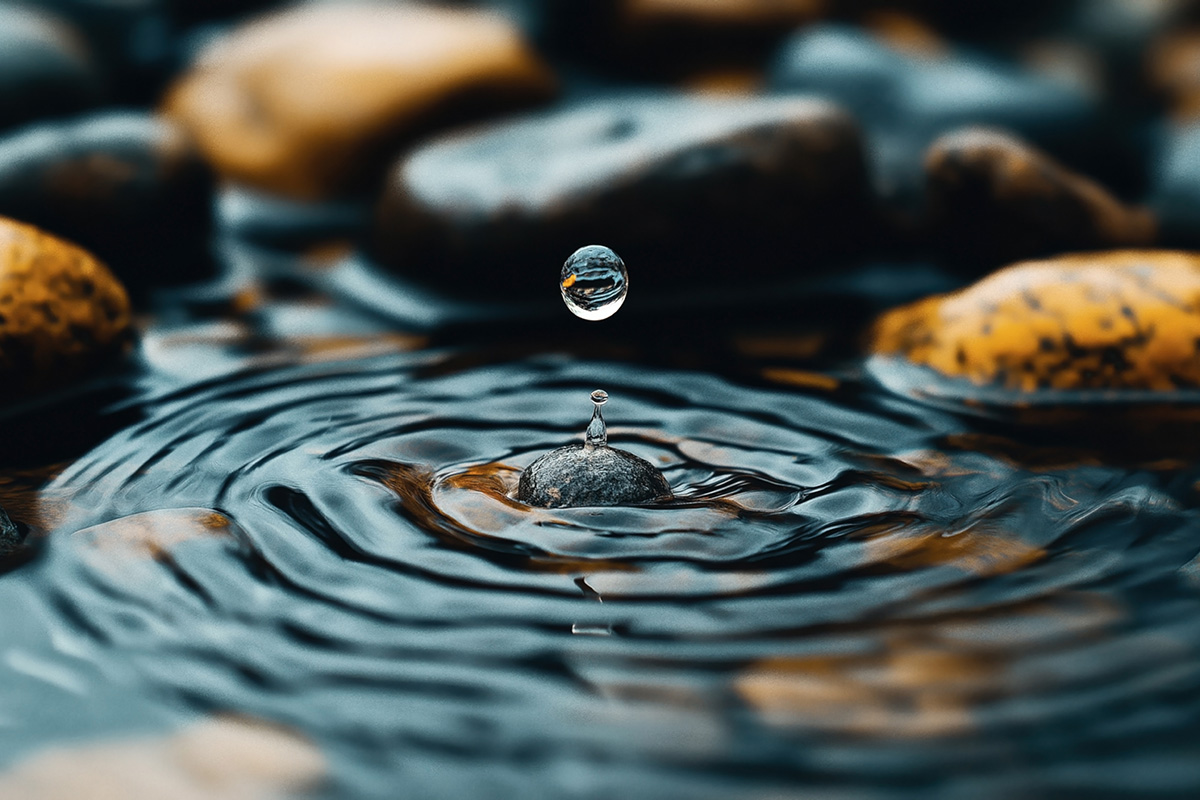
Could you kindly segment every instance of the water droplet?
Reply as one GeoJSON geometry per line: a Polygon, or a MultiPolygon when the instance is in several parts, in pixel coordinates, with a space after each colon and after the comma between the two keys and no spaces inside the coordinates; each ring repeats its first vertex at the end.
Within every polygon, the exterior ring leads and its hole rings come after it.
{"type": "Polygon", "coordinates": [[[565,304],[576,316],[589,321],[603,320],[615,314],[621,307],[627,294],[629,281],[626,266],[620,257],[609,248],[598,245],[589,245],[579,249],[569,257],[563,266],[560,277],[560,288],[565,304]]]}
{"type": "Polygon", "coordinates": [[[607,432],[606,425],[603,419],[601,408],[608,400],[608,394],[603,390],[594,390],[591,395],[591,399],[594,405],[593,416],[586,430],[585,442],[588,447],[600,447],[607,446],[607,432]]]}

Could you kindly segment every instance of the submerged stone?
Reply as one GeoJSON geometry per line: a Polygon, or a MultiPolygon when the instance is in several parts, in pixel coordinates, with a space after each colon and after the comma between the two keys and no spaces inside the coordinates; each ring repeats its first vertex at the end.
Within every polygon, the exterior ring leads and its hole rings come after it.
{"type": "Polygon", "coordinates": [[[528,505],[547,508],[626,505],[644,503],[671,496],[671,489],[661,472],[647,461],[625,451],[611,447],[573,444],[552,451],[540,457],[526,469],[519,480],[517,499],[528,505]]]}

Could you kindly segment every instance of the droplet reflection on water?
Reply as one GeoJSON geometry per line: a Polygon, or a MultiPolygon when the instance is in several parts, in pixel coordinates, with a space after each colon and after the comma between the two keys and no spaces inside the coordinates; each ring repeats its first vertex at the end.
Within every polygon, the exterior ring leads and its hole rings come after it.
{"type": "Polygon", "coordinates": [[[577,316],[588,321],[598,321],[611,317],[621,308],[627,295],[629,282],[627,269],[622,259],[609,248],[598,245],[589,245],[579,249],[569,257],[563,266],[560,277],[560,288],[565,304],[577,316]]]}

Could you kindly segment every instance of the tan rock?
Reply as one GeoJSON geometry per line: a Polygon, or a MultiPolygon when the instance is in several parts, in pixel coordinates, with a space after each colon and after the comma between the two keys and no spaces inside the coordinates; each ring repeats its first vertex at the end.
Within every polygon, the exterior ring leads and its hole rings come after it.
{"type": "Polygon", "coordinates": [[[959,292],[929,298],[883,315],[873,331],[871,348],[877,355],[896,356],[954,378],[964,378],[977,385],[999,386],[1012,391],[1107,389],[1154,390],[1168,393],[1200,386],[1200,255],[1173,251],[1136,250],[1066,256],[1010,266],[959,292]]]}
{"type": "Polygon", "coordinates": [[[554,79],[510,23],[489,14],[416,5],[337,4],[304,6],[254,20],[204,51],[192,69],[168,92],[165,112],[185,124],[218,171],[241,182],[301,199],[317,199],[368,188],[386,161],[414,138],[444,125],[545,100],[553,93],[554,79]]]}
{"type": "Polygon", "coordinates": [[[105,266],[83,249],[27,225],[0,216],[0,376],[19,393],[63,384],[93,368],[104,356],[117,352],[127,340],[130,322],[130,308],[125,289],[105,266]]]}

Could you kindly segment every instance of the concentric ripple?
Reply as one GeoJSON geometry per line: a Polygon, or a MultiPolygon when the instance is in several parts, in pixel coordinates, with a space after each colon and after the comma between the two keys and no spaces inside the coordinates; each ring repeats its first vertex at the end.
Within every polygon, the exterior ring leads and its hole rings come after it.
{"type": "Polygon", "coordinates": [[[148,688],[201,709],[232,709],[290,723],[319,739],[334,760],[339,796],[770,797],[797,787],[859,795],[928,796],[929,786],[993,797],[1024,791],[1120,792],[1137,776],[1154,775],[1156,792],[1184,794],[1200,777],[1200,589],[1193,477],[1170,465],[1131,469],[1082,460],[1035,467],[998,448],[970,447],[964,421],[886,397],[866,384],[838,395],[742,385],[704,374],[542,356],[453,371],[433,351],[264,368],[139,397],[140,418],[66,470],[49,489],[72,500],[44,565],[48,605],[91,636],[130,656],[148,688]],[[531,509],[510,498],[519,471],[541,453],[582,437],[590,389],[607,388],[610,441],[660,466],[677,495],[672,501],[631,508],[531,509]],[[145,534],[161,523],[173,535],[145,534]]]}

